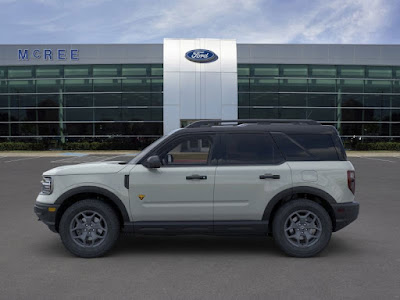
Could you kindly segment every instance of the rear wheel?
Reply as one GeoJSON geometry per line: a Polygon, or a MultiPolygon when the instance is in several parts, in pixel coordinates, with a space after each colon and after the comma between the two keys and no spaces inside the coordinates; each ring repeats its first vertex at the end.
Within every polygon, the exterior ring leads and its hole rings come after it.
{"type": "Polygon", "coordinates": [[[330,216],[322,206],[310,200],[302,199],[298,199],[289,202],[280,207],[275,216],[273,222],[273,236],[278,246],[288,255],[298,257],[311,257],[321,252],[328,244],[330,240],[332,232],[332,222],[330,216]]]}
{"type": "Polygon", "coordinates": [[[61,219],[59,227],[59,232],[64,246],[72,253],[77,256],[87,258],[103,256],[112,248],[118,239],[120,231],[120,225],[116,214],[110,206],[101,201],[88,199],[80,201],[74,204],[66,210],[61,219]]]}

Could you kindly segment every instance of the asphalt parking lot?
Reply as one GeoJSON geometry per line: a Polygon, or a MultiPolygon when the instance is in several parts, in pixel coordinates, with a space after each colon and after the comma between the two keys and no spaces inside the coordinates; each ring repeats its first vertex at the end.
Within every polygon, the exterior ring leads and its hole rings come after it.
{"type": "Polygon", "coordinates": [[[129,156],[90,155],[78,157],[10,157],[0,156],[0,299],[70,299],[74,298],[105,299],[291,299],[400,299],[400,157],[358,157],[351,158],[357,172],[357,200],[361,203],[360,218],[348,227],[334,234],[328,248],[318,257],[306,259],[290,258],[281,253],[270,238],[175,237],[144,237],[122,236],[114,250],[106,257],[95,259],[82,259],[74,257],[65,250],[57,234],[50,232],[45,225],[38,221],[33,212],[34,201],[40,188],[41,172],[60,165],[105,160],[130,160],[129,156]]]}

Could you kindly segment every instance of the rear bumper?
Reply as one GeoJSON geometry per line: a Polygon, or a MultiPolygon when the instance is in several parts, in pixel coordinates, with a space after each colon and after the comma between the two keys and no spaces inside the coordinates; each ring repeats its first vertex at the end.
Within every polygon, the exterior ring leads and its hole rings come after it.
{"type": "Polygon", "coordinates": [[[41,221],[48,226],[51,231],[56,232],[57,232],[55,226],[56,217],[56,213],[59,207],[59,205],[51,204],[46,204],[38,203],[36,202],[34,209],[35,214],[37,215],[40,221],[41,221]],[[55,208],[55,211],[49,211],[49,208],[55,208]]]}
{"type": "Polygon", "coordinates": [[[359,203],[357,202],[351,202],[347,203],[343,203],[331,205],[334,211],[335,217],[335,223],[334,230],[332,231],[337,231],[343,228],[351,223],[355,220],[357,219],[359,212],[359,203]]]}

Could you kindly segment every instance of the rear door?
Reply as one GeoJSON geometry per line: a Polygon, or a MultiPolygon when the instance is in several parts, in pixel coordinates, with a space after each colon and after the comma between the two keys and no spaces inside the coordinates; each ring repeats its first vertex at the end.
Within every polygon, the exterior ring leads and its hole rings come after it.
{"type": "Polygon", "coordinates": [[[218,159],[218,163],[216,174],[214,196],[214,221],[261,221],[265,209],[270,199],[280,192],[292,187],[291,172],[289,166],[284,160],[279,150],[278,150],[269,133],[230,133],[221,136],[221,144],[217,153],[218,159]]]}

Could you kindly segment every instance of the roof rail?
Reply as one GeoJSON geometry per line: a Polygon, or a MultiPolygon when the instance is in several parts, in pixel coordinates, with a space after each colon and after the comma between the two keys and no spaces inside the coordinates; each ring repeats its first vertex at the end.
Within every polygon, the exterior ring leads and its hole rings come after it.
{"type": "MultiPolygon", "coordinates": [[[[322,125],[318,122],[313,120],[299,119],[247,119],[229,120],[211,119],[209,120],[204,120],[196,121],[186,126],[185,128],[197,128],[202,127],[221,126],[225,123],[233,123],[242,124],[249,123],[259,125],[268,125],[276,123],[281,124],[305,125],[322,125]]],[[[228,125],[233,125],[231,124],[225,124],[228,125]]]]}

